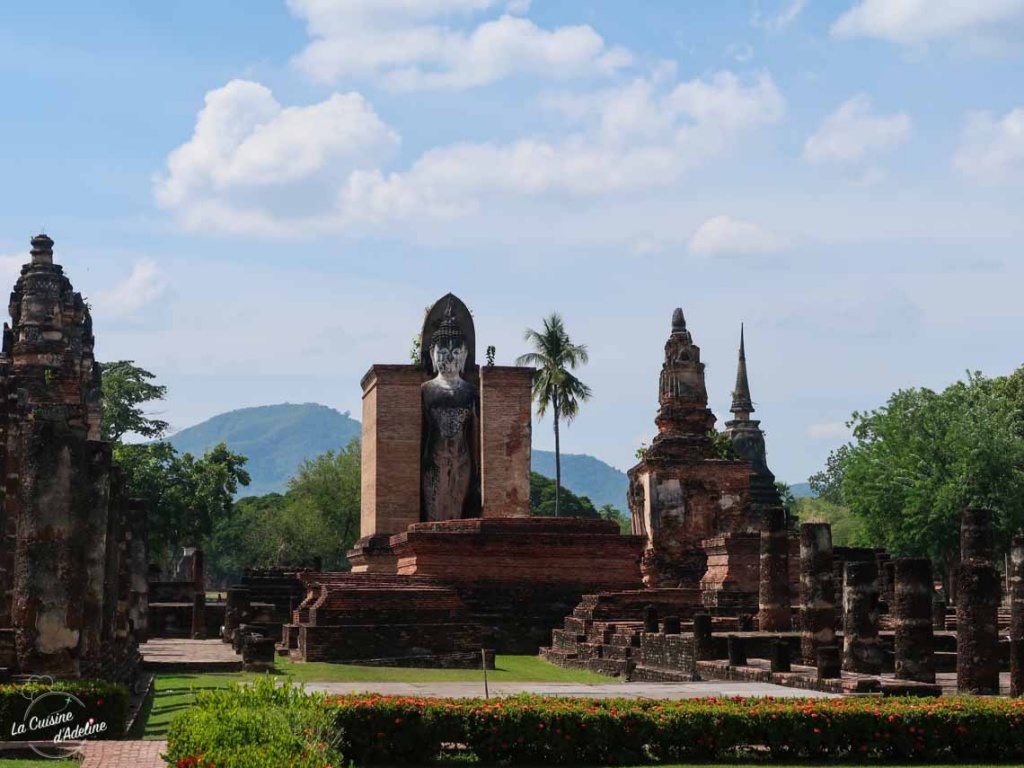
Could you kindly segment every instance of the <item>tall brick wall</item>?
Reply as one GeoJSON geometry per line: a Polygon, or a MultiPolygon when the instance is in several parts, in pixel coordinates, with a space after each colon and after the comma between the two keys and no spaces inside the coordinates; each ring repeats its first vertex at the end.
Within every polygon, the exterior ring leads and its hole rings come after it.
{"type": "Polygon", "coordinates": [[[374,365],[362,380],[363,395],[361,508],[361,537],[377,534],[395,534],[420,521],[420,483],[422,419],[420,386],[427,377],[421,367],[410,365],[374,365]]]}
{"type": "Polygon", "coordinates": [[[532,422],[531,418],[532,400],[531,393],[533,368],[484,366],[480,369],[481,423],[481,485],[484,517],[524,517],[530,515],[530,492],[529,479],[531,460],[532,422]]]}

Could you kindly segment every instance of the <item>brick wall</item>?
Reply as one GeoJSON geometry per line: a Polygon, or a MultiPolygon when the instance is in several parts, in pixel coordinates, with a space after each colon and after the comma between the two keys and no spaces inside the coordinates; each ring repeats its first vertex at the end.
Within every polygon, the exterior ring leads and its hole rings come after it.
{"type": "Polygon", "coordinates": [[[532,422],[531,417],[532,402],[531,393],[533,368],[484,366],[480,370],[481,392],[481,482],[484,517],[525,516],[530,515],[530,495],[529,478],[531,463],[532,422]]]}

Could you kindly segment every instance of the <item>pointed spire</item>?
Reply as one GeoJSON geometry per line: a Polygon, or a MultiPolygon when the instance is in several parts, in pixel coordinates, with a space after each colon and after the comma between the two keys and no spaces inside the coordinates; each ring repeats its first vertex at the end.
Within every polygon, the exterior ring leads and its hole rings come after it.
{"type": "Polygon", "coordinates": [[[744,327],[741,323],[741,338],[735,388],[733,392],[731,411],[737,420],[748,420],[754,409],[751,398],[748,379],[745,354],[744,327]]]}

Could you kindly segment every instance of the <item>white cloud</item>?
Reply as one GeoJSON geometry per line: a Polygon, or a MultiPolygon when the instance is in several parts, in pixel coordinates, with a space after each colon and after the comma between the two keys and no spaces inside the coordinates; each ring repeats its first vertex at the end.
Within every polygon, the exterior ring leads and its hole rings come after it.
{"type": "Polygon", "coordinates": [[[785,102],[768,73],[742,78],[728,71],[678,84],[662,71],[657,76],[582,97],[567,97],[549,102],[569,120],[568,132],[557,138],[526,138],[508,143],[459,143],[430,149],[403,171],[387,171],[379,162],[399,140],[359,94],[336,95],[316,106],[282,108],[261,84],[238,80],[208,94],[191,139],[169,155],[166,173],[154,181],[157,204],[174,212],[187,229],[241,234],[276,236],[334,231],[356,224],[375,224],[398,219],[459,217],[471,213],[496,196],[532,197],[549,194],[589,197],[671,185],[689,170],[730,149],[741,135],[782,118],[785,102]]]}
{"type": "Polygon", "coordinates": [[[1024,20],[1024,0],[861,0],[832,24],[831,33],[834,37],[843,38],[869,37],[905,45],[920,45],[933,41],[998,33],[1005,25],[1024,20]]]}
{"type": "Polygon", "coordinates": [[[1010,111],[1000,119],[995,119],[990,112],[980,112],[969,115],[962,140],[953,162],[956,169],[966,176],[985,182],[997,182],[1009,180],[1015,174],[1024,176],[1024,108],[1019,107],[1010,111]]]}
{"type": "Polygon", "coordinates": [[[350,222],[374,222],[417,215],[452,217],[476,210],[485,195],[535,196],[547,193],[592,196],[670,185],[686,171],[723,152],[741,134],[757,126],[777,121],[784,112],[784,101],[768,73],[762,73],[746,84],[732,72],[721,72],[706,80],[697,79],[663,90],[656,83],[643,79],[599,94],[550,102],[572,119],[582,122],[586,129],[557,141],[525,139],[508,144],[463,143],[429,150],[404,173],[383,174],[380,170],[354,172],[341,195],[343,217],[350,222]]]}
{"type": "Polygon", "coordinates": [[[150,259],[144,259],[135,263],[129,276],[117,283],[111,288],[96,295],[93,302],[95,306],[94,314],[106,320],[129,320],[166,294],[168,286],[156,262],[150,259]]]}
{"type": "Polygon", "coordinates": [[[887,115],[872,112],[870,99],[863,93],[848,100],[826,117],[815,133],[806,140],[803,152],[804,159],[813,163],[829,162],[848,163],[861,161],[869,156],[892,148],[906,141],[911,133],[911,118],[904,112],[887,115]]]}
{"type": "Polygon", "coordinates": [[[689,240],[688,247],[690,252],[698,256],[766,254],[779,251],[786,246],[786,239],[756,224],[723,215],[709,219],[699,226],[689,240]]]}
{"type": "Polygon", "coordinates": [[[809,439],[818,440],[840,440],[849,438],[851,434],[849,429],[844,422],[822,422],[808,425],[805,430],[805,434],[809,439]]]}
{"type": "Polygon", "coordinates": [[[782,31],[791,25],[805,8],[808,0],[787,0],[774,14],[766,15],[762,12],[759,1],[755,6],[755,10],[751,18],[751,25],[775,32],[782,31]]]}
{"type": "Polygon", "coordinates": [[[346,77],[377,77],[390,87],[401,90],[442,89],[464,89],[488,84],[519,73],[562,79],[575,77],[610,74],[631,63],[631,55],[625,49],[607,46],[601,36],[589,25],[564,26],[549,31],[517,15],[529,10],[529,1],[513,0],[506,6],[507,14],[481,22],[470,30],[449,27],[434,22],[492,9],[495,0],[287,0],[292,13],[305,20],[312,41],[294,60],[300,69],[320,81],[333,82],[346,77]]]}
{"type": "Polygon", "coordinates": [[[325,101],[306,107],[282,107],[265,86],[251,81],[235,80],[221,88],[208,92],[190,140],[169,154],[166,172],[155,180],[154,188],[157,205],[176,212],[187,228],[279,234],[276,220],[284,210],[316,222],[316,206],[332,196],[338,180],[356,168],[370,166],[389,153],[399,140],[359,93],[334,94],[325,101]]]}

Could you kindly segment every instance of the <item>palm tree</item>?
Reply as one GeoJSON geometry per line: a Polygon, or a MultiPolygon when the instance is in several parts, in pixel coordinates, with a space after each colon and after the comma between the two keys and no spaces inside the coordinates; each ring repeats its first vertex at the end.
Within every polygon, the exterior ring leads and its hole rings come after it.
{"type": "Polygon", "coordinates": [[[555,516],[559,515],[559,502],[561,487],[560,456],[560,419],[570,423],[578,413],[580,403],[589,400],[592,391],[571,372],[578,365],[588,363],[588,353],[585,345],[574,344],[568,336],[561,318],[556,312],[543,320],[544,329],[540,332],[527,328],[524,338],[535,350],[518,357],[516,361],[517,365],[529,365],[537,368],[533,383],[532,396],[537,405],[538,416],[542,418],[550,406],[552,410],[555,442],[556,477],[555,516]]]}

